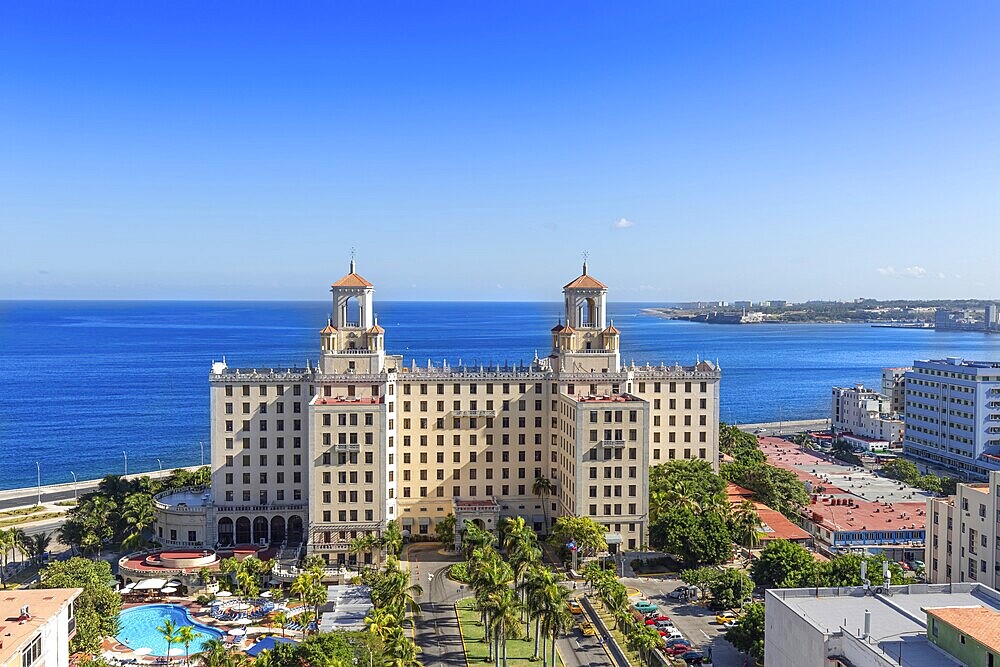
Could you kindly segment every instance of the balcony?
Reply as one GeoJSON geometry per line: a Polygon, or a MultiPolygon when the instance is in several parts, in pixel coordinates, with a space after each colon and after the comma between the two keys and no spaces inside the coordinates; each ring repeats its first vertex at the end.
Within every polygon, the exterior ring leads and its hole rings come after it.
{"type": "Polygon", "coordinates": [[[626,443],[624,440],[603,440],[599,441],[598,445],[607,448],[621,448],[625,447],[626,443]]]}
{"type": "Polygon", "coordinates": [[[336,444],[333,449],[338,452],[356,452],[360,451],[360,443],[346,443],[344,444],[336,444]]]}
{"type": "Polygon", "coordinates": [[[497,410],[459,410],[453,412],[453,416],[458,417],[479,417],[494,418],[497,414],[497,410]]]}
{"type": "Polygon", "coordinates": [[[249,504],[241,505],[217,505],[215,508],[216,512],[227,513],[250,512],[266,512],[289,511],[303,511],[307,508],[305,503],[271,503],[273,504],[253,505],[249,504]]]}

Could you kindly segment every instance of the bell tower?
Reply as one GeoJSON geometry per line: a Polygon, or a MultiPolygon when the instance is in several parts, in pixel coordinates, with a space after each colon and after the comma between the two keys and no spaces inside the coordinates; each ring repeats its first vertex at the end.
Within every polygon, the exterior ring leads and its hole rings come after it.
{"type": "Polygon", "coordinates": [[[566,372],[616,372],[620,369],[619,330],[607,324],[607,286],[589,274],[588,265],[585,258],[580,276],[564,286],[564,311],[565,325],[560,322],[552,331],[553,349],[559,358],[559,369],[566,372]]]}
{"type": "Polygon", "coordinates": [[[356,272],[356,263],[352,255],[349,273],[331,285],[332,305],[332,316],[321,333],[321,372],[328,373],[356,372],[361,373],[377,373],[382,371],[384,364],[384,330],[375,320],[373,302],[374,286],[356,272]]]}

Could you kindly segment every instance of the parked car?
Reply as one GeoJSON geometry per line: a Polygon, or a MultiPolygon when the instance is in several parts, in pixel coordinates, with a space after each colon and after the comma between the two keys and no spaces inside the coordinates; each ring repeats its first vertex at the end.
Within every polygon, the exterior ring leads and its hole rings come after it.
{"type": "Polygon", "coordinates": [[[583,635],[588,636],[596,636],[597,632],[592,623],[587,621],[583,621],[578,624],[578,626],[583,635]]]}
{"type": "Polygon", "coordinates": [[[634,604],[635,609],[645,614],[653,613],[654,612],[658,612],[658,606],[648,601],[639,601],[634,604]]]}
{"type": "Polygon", "coordinates": [[[729,629],[736,627],[739,623],[739,621],[737,620],[733,620],[725,623],[723,625],[724,628],[729,629]]]}
{"type": "Polygon", "coordinates": [[[910,564],[905,561],[901,561],[897,564],[905,571],[909,571],[913,569],[912,568],[910,564]]]}
{"type": "Polygon", "coordinates": [[[680,656],[688,665],[700,665],[707,662],[707,656],[703,653],[699,651],[693,651],[693,650],[685,653],[680,656]]]}
{"type": "Polygon", "coordinates": [[[666,647],[677,645],[680,644],[686,645],[690,645],[690,643],[687,639],[681,638],[666,638],[664,641],[666,647]]]}
{"type": "Polygon", "coordinates": [[[578,601],[574,599],[575,600],[571,600],[567,603],[567,607],[571,614],[578,615],[583,613],[582,607],[578,601]]]}
{"type": "Polygon", "coordinates": [[[672,656],[681,656],[692,651],[692,647],[688,644],[679,643],[665,648],[665,654],[672,656]]]}
{"type": "Polygon", "coordinates": [[[728,622],[739,620],[736,614],[732,612],[722,612],[715,616],[716,623],[723,625],[728,622]]]}

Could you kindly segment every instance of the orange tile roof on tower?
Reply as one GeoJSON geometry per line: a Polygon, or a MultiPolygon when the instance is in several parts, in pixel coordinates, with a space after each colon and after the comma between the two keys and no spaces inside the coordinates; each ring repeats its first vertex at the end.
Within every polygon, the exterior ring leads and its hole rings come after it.
{"type": "Polygon", "coordinates": [[[564,289],[607,289],[607,286],[594,278],[588,274],[587,263],[583,262],[583,274],[571,282],[564,286],[564,289]]]}
{"type": "Polygon", "coordinates": [[[608,334],[620,334],[620,332],[613,324],[613,320],[612,323],[601,333],[608,334]]]}
{"type": "Polygon", "coordinates": [[[367,333],[378,334],[382,334],[386,331],[381,326],[376,323],[369,329],[368,329],[367,333]]]}
{"type": "Polygon", "coordinates": [[[336,329],[330,324],[328,323],[326,327],[325,327],[321,330],[320,331],[321,334],[325,334],[336,333],[336,329]]]}
{"type": "Polygon", "coordinates": [[[973,639],[991,651],[1000,651],[1000,633],[996,630],[1000,622],[1000,612],[981,606],[970,606],[966,607],[950,607],[924,608],[926,613],[953,627],[963,634],[973,639]]]}
{"type": "Polygon", "coordinates": [[[351,272],[332,284],[332,287],[372,287],[374,285],[356,273],[355,268],[355,261],[352,259],[350,266],[350,271],[351,272]]]}

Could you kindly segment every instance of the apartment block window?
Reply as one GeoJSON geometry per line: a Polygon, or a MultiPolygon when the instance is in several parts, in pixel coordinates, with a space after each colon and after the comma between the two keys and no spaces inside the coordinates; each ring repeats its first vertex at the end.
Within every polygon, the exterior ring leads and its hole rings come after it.
{"type": "Polygon", "coordinates": [[[22,658],[21,663],[22,667],[29,667],[39,660],[41,657],[42,652],[41,645],[41,634],[32,639],[31,643],[22,652],[22,658]]]}

